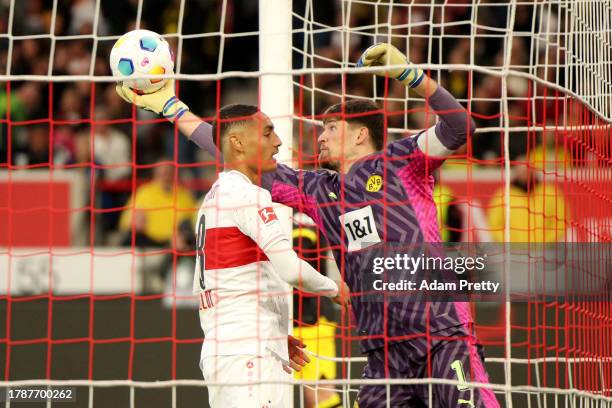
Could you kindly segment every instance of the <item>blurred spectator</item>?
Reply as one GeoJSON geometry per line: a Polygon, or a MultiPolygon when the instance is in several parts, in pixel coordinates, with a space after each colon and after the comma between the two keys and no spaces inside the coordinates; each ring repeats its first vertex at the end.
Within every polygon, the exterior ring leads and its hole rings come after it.
{"type": "MultiPolygon", "coordinates": [[[[75,149],[75,138],[77,133],[87,129],[85,124],[82,122],[85,116],[84,111],[86,104],[84,99],[78,91],[76,87],[71,84],[63,87],[57,87],[62,90],[59,101],[56,107],[58,109],[54,114],[55,123],[52,129],[53,133],[54,151],[54,163],[59,166],[74,164],[77,161],[75,149]]],[[[88,137],[90,132],[86,132],[88,137]]]]}
{"type": "Polygon", "coordinates": [[[127,135],[113,126],[107,123],[110,119],[105,109],[101,108],[96,111],[96,123],[94,126],[94,152],[96,162],[106,166],[103,170],[103,176],[105,181],[116,181],[128,177],[131,172],[131,151],[129,139],[127,135]]]}
{"type": "MultiPolygon", "coordinates": [[[[102,183],[98,199],[98,206],[104,210],[120,207],[125,201],[128,196],[127,192],[117,191],[113,188],[104,188],[104,186],[112,187],[113,183],[129,177],[131,173],[131,151],[130,142],[127,135],[108,123],[109,118],[105,109],[101,108],[96,111],[96,122],[94,126],[94,158],[96,163],[102,165],[98,181],[102,183]]],[[[103,234],[115,230],[119,220],[119,214],[114,211],[105,211],[99,217],[99,228],[103,234]]]]}
{"type": "Polygon", "coordinates": [[[167,255],[160,268],[161,272],[157,278],[155,275],[150,276],[148,287],[154,292],[157,286],[164,287],[163,292],[167,294],[172,294],[177,298],[169,297],[164,297],[163,303],[167,308],[178,307],[197,307],[197,302],[193,297],[193,276],[195,268],[195,258],[193,254],[196,243],[193,224],[190,220],[183,220],[178,226],[176,233],[176,241],[175,252],[167,255]]]}
{"type": "MultiPolygon", "coordinates": [[[[85,186],[76,192],[82,194],[82,201],[86,209],[94,207],[91,202],[91,189],[90,185],[94,185],[96,179],[99,172],[94,166],[96,164],[91,157],[91,141],[92,135],[89,130],[82,130],[77,132],[68,139],[72,141],[70,145],[71,149],[69,153],[68,160],[65,164],[70,166],[72,172],[76,173],[80,180],[80,185],[85,186]]],[[[80,227],[75,229],[73,236],[73,241],[75,245],[98,245],[106,240],[104,236],[105,229],[98,227],[104,215],[100,216],[99,214],[95,216],[95,224],[91,223],[92,210],[81,211],[76,214],[80,227]],[[94,233],[90,235],[90,230],[93,225],[94,233]],[[93,234],[94,242],[90,242],[93,234]]],[[[54,145],[56,160],[61,146],[54,145]]]]}
{"type": "Polygon", "coordinates": [[[91,60],[91,53],[92,41],[79,40],[77,41],[70,41],[67,46],[68,54],[70,56],[67,62],[66,69],[67,73],[71,75],[85,75],[89,74],[89,68],[91,60]]]}
{"type": "Polygon", "coordinates": [[[68,72],[68,65],[70,57],[69,48],[67,43],[65,41],[57,43],[54,55],[53,66],[53,75],[66,75],[68,72]]]}
{"type": "MultiPolygon", "coordinates": [[[[106,86],[101,93],[103,97],[101,103],[104,105],[109,117],[115,120],[120,119],[124,119],[130,117],[132,110],[130,105],[125,103],[116,93],[114,84],[109,84],[111,85],[106,86]]],[[[124,131],[131,126],[128,124],[120,124],[124,131]]]]}
{"type": "Polygon", "coordinates": [[[85,112],[88,107],[84,104],[81,96],[75,86],[69,86],[63,90],[60,101],[59,110],[55,118],[64,121],[76,121],[86,117],[85,112]]]}
{"type": "Polygon", "coordinates": [[[37,125],[28,128],[27,135],[27,142],[25,148],[14,153],[13,162],[15,165],[22,166],[30,166],[40,164],[47,164],[50,162],[49,157],[50,153],[49,142],[49,131],[47,126],[43,125],[37,125]]]}
{"type": "Polygon", "coordinates": [[[98,16],[97,27],[97,32],[92,34],[101,36],[107,34],[108,32],[107,24],[101,12],[96,13],[96,0],[73,0],[71,10],[71,19],[69,29],[69,34],[90,34],[94,31],[92,29],[95,23],[94,18],[98,16]]]}
{"type": "Polygon", "coordinates": [[[58,126],[53,130],[54,152],[53,150],[54,158],[54,165],[61,166],[70,165],[77,162],[75,149],[76,139],[76,135],[72,133],[70,126],[58,126]]]}
{"type": "MultiPolygon", "coordinates": [[[[510,242],[557,242],[562,241],[565,235],[567,218],[569,210],[565,202],[563,192],[557,184],[547,183],[542,177],[543,172],[533,169],[532,163],[527,162],[523,155],[512,169],[512,178],[510,190],[510,242]]],[[[489,206],[489,212],[488,216],[491,234],[496,241],[504,242],[505,212],[505,199],[504,186],[494,194],[489,206]]]]}
{"type": "Polygon", "coordinates": [[[74,149],[73,164],[81,164],[88,165],[92,161],[91,158],[90,140],[91,136],[88,132],[80,132],[75,135],[74,140],[74,149]]]}
{"type": "Polygon", "coordinates": [[[173,166],[159,161],[155,167],[152,181],[139,187],[127,203],[127,208],[121,215],[120,228],[125,234],[123,245],[148,246],[169,246],[172,242],[176,226],[185,220],[191,220],[195,215],[196,202],[190,192],[182,186],[175,184],[173,166]],[[135,234],[135,239],[132,243],[132,228],[135,234]]]}
{"type": "Polygon", "coordinates": [[[537,134],[536,146],[528,151],[528,161],[537,169],[543,171],[547,169],[552,170],[558,169],[562,170],[571,167],[571,159],[566,156],[565,136],[564,132],[555,127],[555,123],[549,120],[545,131],[537,134]]]}
{"type": "MultiPolygon", "coordinates": [[[[34,39],[28,38],[21,41],[14,42],[14,46],[11,63],[11,73],[16,75],[25,74],[34,74],[35,62],[40,60],[45,56],[48,60],[49,46],[49,41],[45,39],[34,39]]],[[[45,69],[43,74],[47,73],[45,69]]],[[[45,68],[47,64],[45,60],[45,68]]]]}
{"type": "MultiPolygon", "coordinates": [[[[452,70],[449,74],[448,80],[446,84],[447,89],[457,98],[462,99],[466,99],[469,85],[469,72],[464,70],[452,70]]],[[[463,38],[458,40],[448,53],[448,64],[470,64],[470,40],[467,38],[463,38]]]]}
{"type": "Polygon", "coordinates": [[[20,34],[37,34],[45,32],[45,22],[44,1],[40,0],[32,0],[34,1],[20,2],[14,2],[17,7],[15,14],[21,18],[18,21],[22,24],[17,24],[16,32],[20,34]]]}
{"type": "Polygon", "coordinates": [[[32,117],[34,113],[40,109],[40,84],[35,82],[27,82],[20,86],[12,88],[9,101],[6,90],[0,91],[0,118],[6,119],[10,104],[10,119],[13,121],[23,121],[32,117]]]}

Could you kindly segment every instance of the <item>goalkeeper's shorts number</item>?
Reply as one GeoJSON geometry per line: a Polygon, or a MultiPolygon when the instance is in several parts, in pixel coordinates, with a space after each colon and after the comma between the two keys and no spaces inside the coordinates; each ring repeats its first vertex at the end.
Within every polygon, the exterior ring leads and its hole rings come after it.
{"type": "Polygon", "coordinates": [[[461,391],[469,389],[469,387],[467,384],[465,373],[463,367],[461,360],[454,360],[451,364],[451,369],[455,371],[457,378],[457,380],[461,383],[457,385],[457,390],[461,391]]]}

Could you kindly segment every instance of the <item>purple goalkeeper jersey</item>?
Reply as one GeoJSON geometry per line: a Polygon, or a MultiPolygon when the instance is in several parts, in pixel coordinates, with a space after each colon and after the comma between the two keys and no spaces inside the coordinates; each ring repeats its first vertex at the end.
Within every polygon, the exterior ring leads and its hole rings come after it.
{"type": "MultiPolygon", "coordinates": [[[[272,200],[305,212],[315,221],[328,240],[341,273],[353,293],[362,293],[365,286],[361,279],[367,272],[367,252],[363,248],[381,242],[406,244],[413,247],[423,242],[440,242],[436,208],[432,196],[434,182],[431,171],[441,164],[441,160],[428,158],[418,149],[416,136],[405,138],[389,144],[384,152],[365,157],[354,164],[346,175],[324,170],[314,171],[300,171],[280,164],[271,183],[268,177],[263,178],[268,182],[263,186],[272,192],[272,200]]],[[[415,301],[383,302],[356,296],[351,299],[359,334],[362,338],[362,350],[366,351],[384,346],[384,340],[393,337],[406,340],[406,336],[435,332],[469,322],[470,316],[466,305],[455,302],[437,302],[415,301]]]]}
{"type": "MultiPolygon", "coordinates": [[[[336,262],[351,291],[358,294],[363,290],[363,274],[371,272],[365,270],[367,252],[361,249],[376,243],[394,243],[410,245],[440,242],[437,214],[432,194],[434,182],[431,172],[441,165],[444,159],[425,156],[416,142],[423,132],[388,144],[385,150],[363,158],[354,163],[346,175],[327,170],[305,171],[279,165],[277,171],[263,175],[262,187],[271,191],[273,201],[287,205],[309,215],[325,235],[331,247],[336,262]]],[[[411,336],[437,332],[450,327],[464,326],[471,321],[468,305],[463,302],[440,302],[413,300],[394,302],[370,301],[355,295],[351,300],[363,352],[385,346],[385,342],[405,341],[411,336]]],[[[450,151],[465,143],[468,132],[473,131],[473,125],[466,111],[441,86],[429,101],[441,119],[434,129],[438,138],[450,151]]],[[[210,143],[199,137],[191,137],[197,144],[211,151],[210,143]]]]}

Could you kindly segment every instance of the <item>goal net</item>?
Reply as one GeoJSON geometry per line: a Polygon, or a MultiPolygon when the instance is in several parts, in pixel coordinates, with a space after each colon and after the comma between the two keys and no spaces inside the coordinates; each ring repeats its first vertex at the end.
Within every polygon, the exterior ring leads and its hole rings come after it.
{"type": "MultiPolygon", "coordinates": [[[[444,212],[450,202],[460,211],[460,220],[452,225],[438,213],[447,240],[522,242],[609,242],[611,237],[610,141],[611,41],[609,26],[612,8],[604,2],[556,1],[483,2],[404,2],[344,1],[331,4],[307,1],[294,13],[294,49],[305,72],[294,80],[299,123],[315,123],[325,107],[349,98],[374,98],[385,111],[390,141],[431,126],[437,120],[421,98],[397,83],[366,78],[355,69],[355,63],[364,49],[378,42],[392,43],[460,99],[469,109],[478,126],[476,133],[442,168],[438,178],[438,212],[444,212]],[[521,183],[528,193],[520,193],[521,183]]],[[[503,406],[609,406],[610,378],[608,349],[610,345],[609,302],[561,303],[537,301],[474,306],[477,330],[486,350],[488,370],[498,399],[503,406]],[[588,320],[596,324],[584,326],[572,322],[588,320]]],[[[301,131],[302,146],[316,137],[315,131],[301,131]]],[[[592,253],[595,258],[608,259],[603,246],[592,253]]],[[[595,283],[603,269],[581,279],[595,283]]],[[[551,280],[543,284],[553,288],[559,283],[551,280]]]]}
{"type": "MultiPolygon", "coordinates": [[[[273,1],[163,2],[140,0],[123,4],[86,0],[74,3],[5,1],[0,6],[0,351],[1,387],[74,387],[77,406],[181,407],[209,405],[199,365],[202,338],[191,288],[194,264],[193,224],[200,200],[219,172],[221,164],[197,148],[164,120],[126,105],[116,94],[107,61],[111,46],[123,33],[137,27],[161,32],[175,50],[179,97],[208,122],[213,120],[222,105],[240,102],[258,104],[271,118],[284,141],[279,160],[307,170],[317,167],[317,142],[326,107],[350,99],[373,99],[384,112],[387,144],[436,124],[437,118],[427,102],[395,81],[375,76],[376,68],[355,67],[363,50],[378,42],[392,43],[461,102],[478,125],[475,134],[436,171],[434,195],[444,242],[496,243],[502,253],[517,243],[546,247],[546,264],[567,265],[569,253],[583,250],[585,273],[571,277],[583,288],[610,290],[609,269],[612,223],[612,5],[606,1],[563,0],[406,2],[363,0],[293,1],[291,10],[273,1]],[[131,198],[152,180],[171,184],[173,193],[141,208],[131,198]]],[[[559,296],[559,276],[554,274],[532,286],[525,284],[526,300],[511,302],[504,298],[470,304],[477,335],[485,350],[490,384],[467,383],[491,389],[502,407],[612,407],[612,304],[609,299],[577,301],[559,296]]],[[[364,361],[353,319],[333,307],[328,310],[304,294],[297,294],[293,315],[296,334],[316,326],[310,348],[319,358],[314,380],[298,377],[294,391],[295,406],[311,406],[334,397],[339,406],[352,407],[361,384],[364,361]],[[315,317],[303,316],[309,302],[315,317]],[[332,352],[321,345],[333,343],[332,352]]],[[[314,231],[316,246],[297,252],[337,275],[329,246],[314,231]]],[[[436,384],[442,380],[427,377],[384,380],[389,384],[436,384]]],[[[506,279],[518,273],[507,264],[500,266],[506,279]]],[[[293,240],[301,247],[306,237],[293,240]]]]}

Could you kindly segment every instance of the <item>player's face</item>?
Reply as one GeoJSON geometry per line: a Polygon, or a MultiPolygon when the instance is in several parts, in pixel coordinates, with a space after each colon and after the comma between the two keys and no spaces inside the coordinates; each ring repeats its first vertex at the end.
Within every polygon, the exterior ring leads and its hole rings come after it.
{"type": "Polygon", "coordinates": [[[174,177],[174,170],[172,166],[166,164],[155,167],[154,172],[154,176],[155,180],[159,183],[166,189],[171,189],[173,185],[174,177]]]}
{"type": "Polygon", "coordinates": [[[319,147],[319,163],[324,167],[338,169],[341,162],[346,156],[347,153],[350,148],[347,137],[350,130],[347,122],[340,120],[330,119],[325,122],[323,130],[318,139],[319,147]]]}
{"type": "Polygon", "coordinates": [[[277,153],[282,143],[280,139],[274,130],[274,126],[269,117],[262,113],[258,113],[253,116],[253,119],[248,126],[245,139],[245,159],[251,168],[256,172],[266,172],[275,171],[278,166],[274,157],[277,153]]]}

